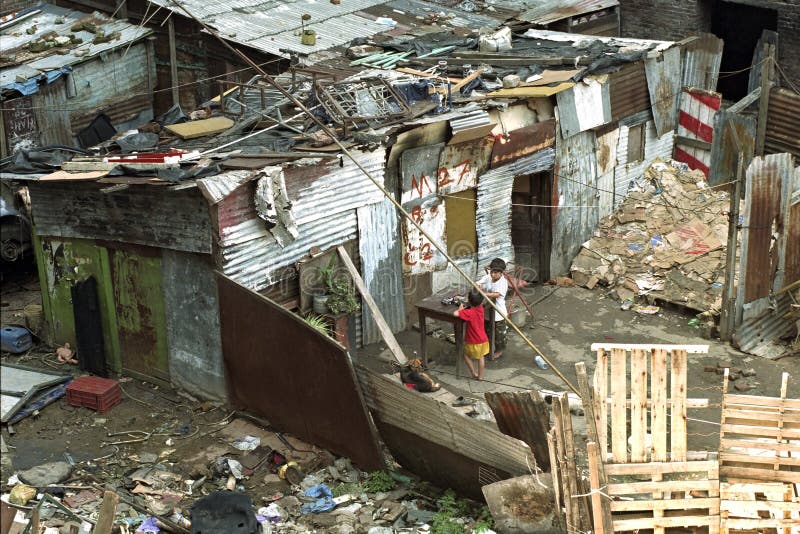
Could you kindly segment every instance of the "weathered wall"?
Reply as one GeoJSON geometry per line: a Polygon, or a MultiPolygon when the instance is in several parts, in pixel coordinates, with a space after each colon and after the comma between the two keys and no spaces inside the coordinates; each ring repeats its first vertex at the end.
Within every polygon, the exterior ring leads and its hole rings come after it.
{"type": "Polygon", "coordinates": [[[40,2],[33,0],[3,0],[3,2],[0,2],[0,16],[4,16],[11,13],[30,7],[37,5],[40,2]]]}
{"type": "Polygon", "coordinates": [[[173,383],[185,389],[193,395],[205,398],[226,399],[226,391],[220,332],[219,311],[216,279],[213,272],[210,256],[165,250],[162,257],[163,293],[164,293],[170,377],[173,383]]]}
{"type": "MultiPolygon", "coordinates": [[[[644,37],[663,40],[679,40],[698,33],[711,31],[712,2],[708,0],[703,1],[685,0],[629,0],[620,3],[622,28],[621,33],[623,37],[644,37]]],[[[778,62],[791,80],[796,83],[800,78],[800,57],[798,53],[800,46],[800,0],[738,0],[738,4],[749,5],[778,11],[777,31],[780,37],[778,62]]]]}

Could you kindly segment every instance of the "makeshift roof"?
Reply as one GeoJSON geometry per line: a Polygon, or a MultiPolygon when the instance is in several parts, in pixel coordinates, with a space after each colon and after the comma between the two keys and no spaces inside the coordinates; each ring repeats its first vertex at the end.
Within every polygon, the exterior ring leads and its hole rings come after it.
{"type": "Polygon", "coordinates": [[[541,25],[545,25],[571,17],[579,16],[585,14],[620,5],[617,0],[545,0],[544,2],[520,13],[517,17],[520,20],[531,22],[541,25]]]}
{"type": "Polygon", "coordinates": [[[153,31],[98,13],[88,14],[43,3],[32,10],[18,14],[15,20],[7,22],[0,36],[0,69],[0,87],[3,91],[16,90],[25,95],[38,92],[37,80],[44,74],[49,84],[73,66],[111,50],[117,49],[150,35],[153,31]],[[78,22],[92,23],[90,27],[99,29],[104,33],[73,29],[78,22]],[[38,52],[32,51],[39,48],[45,48],[38,52]]]}
{"type": "MultiPolygon", "coordinates": [[[[185,0],[180,3],[188,12],[219,33],[222,38],[271,54],[287,57],[290,51],[308,54],[347,43],[358,37],[366,37],[392,29],[391,25],[384,24],[372,18],[356,13],[366,8],[387,2],[384,0],[347,0],[335,4],[329,1],[303,0],[236,0],[229,2],[210,2],[203,0],[185,0]],[[316,34],[316,45],[303,45],[298,33],[303,27],[314,30],[316,34]],[[304,24],[300,17],[305,13],[311,16],[304,24]]],[[[151,2],[183,16],[187,14],[171,0],[150,0],[151,2]]]]}

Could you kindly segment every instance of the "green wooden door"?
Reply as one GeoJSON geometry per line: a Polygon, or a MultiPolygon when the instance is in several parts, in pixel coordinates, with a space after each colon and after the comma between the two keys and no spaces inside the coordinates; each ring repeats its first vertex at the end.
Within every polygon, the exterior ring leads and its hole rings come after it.
{"type": "Polygon", "coordinates": [[[131,374],[165,380],[169,380],[164,303],[162,287],[161,259],[159,250],[145,247],[128,247],[111,251],[111,274],[116,312],[116,318],[122,366],[123,370],[131,374]]]}

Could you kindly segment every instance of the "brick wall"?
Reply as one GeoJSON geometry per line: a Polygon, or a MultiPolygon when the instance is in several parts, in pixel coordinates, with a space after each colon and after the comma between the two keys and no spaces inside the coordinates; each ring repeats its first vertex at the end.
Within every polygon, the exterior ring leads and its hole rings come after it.
{"type": "MultiPolygon", "coordinates": [[[[678,40],[700,32],[710,32],[712,3],[708,0],[699,1],[691,0],[627,0],[620,3],[621,13],[621,34],[625,37],[678,40]]],[[[800,0],[740,0],[735,3],[776,10],[778,14],[779,52],[778,62],[792,83],[796,86],[800,85],[800,0]]]]}
{"type": "Polygon", "coordinates": [[[36,0],[0,0],[0,16],[4,16],[38,4],[40,2],[36,0]]]}

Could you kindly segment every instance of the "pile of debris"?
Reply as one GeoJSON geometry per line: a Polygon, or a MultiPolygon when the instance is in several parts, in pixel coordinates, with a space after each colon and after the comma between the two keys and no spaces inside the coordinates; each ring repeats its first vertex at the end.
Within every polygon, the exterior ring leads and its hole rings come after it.
{"type": "Polygon", "coordinates": [[[677,162],[670,164],[657,160],[647,169],[642,178],[632,182],[627,196],[615,213],[601,220],[591,239],[583,244],[571,267],[571,275],[577,284],[589,288],[608,287],[610,295],[620,300],[623,308],[647,314],[657,313],[659,309],[655,304],[670,303],[713,317],[719,316],[724,282],[728,225],[729,196],[726,192],[709,188],[704,175],[677,162]],[[647,305],[636,304],[637,300],[645,300],[647,305]]]}

